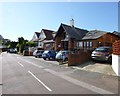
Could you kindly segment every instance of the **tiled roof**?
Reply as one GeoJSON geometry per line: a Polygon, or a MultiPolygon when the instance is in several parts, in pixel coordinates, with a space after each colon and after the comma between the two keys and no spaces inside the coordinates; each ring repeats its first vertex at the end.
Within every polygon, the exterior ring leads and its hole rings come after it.
{"type": "Polygon", "coordinates": [[[45,40],[49,40],[53,39],[53,35],[51,34],[55,31],[44,29],[42,29],[44,32],[46,36],[45,40]]]}
{"type": "Polygon", "coordinates": [[[115,32],[112,33],[120,37],[120,32],[113,31],[115,32]]]}
{"type": "Polygon", "coordinates": [[[33,36],[31,41],[33,41],[34,42],[39,40],[40,32],[35,32],[33,36]]]}
{"type": "MultiPolygon", "coordinates": [[[[77,40],[81,40],[85,35],[88,31],[86,30],[75,27],[71,27],[71,26],[65,24],[61,24],[61,26],[60,27],[62,27],[64,30],[69,36],[69,38],[73,38],[77,40]]],[[[57,37],[57,34],[58,34],[60,30],[59,31],[60,28],[59,28],[57,33],[56,35],[57,37]]]]}
{"type": "Polygon", "coordinates": [[[97,30],[92,30],[88,32],[82,39],[83,40],[87,40],[96,39],[102,36],[107,33],[110,33],[108,32],[97,30]]]}
{"type": "Polygon", "coordinates": [[[37,37],[38,39],[40,35],[40,32],[35,32],[35,33],[37,37]]]}

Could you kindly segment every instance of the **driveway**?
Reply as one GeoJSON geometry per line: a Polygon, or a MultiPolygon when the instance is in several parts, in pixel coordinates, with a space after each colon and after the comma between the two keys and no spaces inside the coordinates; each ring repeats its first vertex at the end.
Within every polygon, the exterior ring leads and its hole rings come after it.
{"type": "MultiPolygon", "coordinates": [[[[115,72],[114,72],[112,68],[112,64],[105,62],[96,62],[90,61],[79,65],[73,66],[69,66],[69,67],[73,67],[72,68],[86,71],[95,72],[100,73],[106,75],[108,75],[117,76],[115,72]]],[[[62,64],[56,61],[44,61],[47,62],[54,64],[58,64],[56,65],[60,64],[60,66],[63,66],[68,67],[68,65],[68,63],[64,63],[62,64]]]]}
{"type": "Polygon", "coordinates": [[[80,65],[74,66],[71,67],[74,68],[82,70],[95,72],[100,73],[107,75],[110,75],[117,76],[113,70],[112,67],[112,65],[106,62],[96,62],[91,61],[84,63],[80,65]]]}

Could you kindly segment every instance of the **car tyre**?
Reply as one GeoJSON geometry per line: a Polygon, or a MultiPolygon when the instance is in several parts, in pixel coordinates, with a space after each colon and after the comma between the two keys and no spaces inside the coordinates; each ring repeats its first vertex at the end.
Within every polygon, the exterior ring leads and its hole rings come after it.
{"type": "Polygon", "coordinates": [[[64,62],[69,60],[67,59],[69,58],[66,58],[65,57],[64,62]]]}
{"type": "Polygon", "coordinates": [[[109,63],[112,63],[112,57],[109,57],[108,60],[109,63]]]}
{"type": "Polygon", "coordinates": [[[46,58],[42,58],[45,60],[46,60],[46,58]]]}

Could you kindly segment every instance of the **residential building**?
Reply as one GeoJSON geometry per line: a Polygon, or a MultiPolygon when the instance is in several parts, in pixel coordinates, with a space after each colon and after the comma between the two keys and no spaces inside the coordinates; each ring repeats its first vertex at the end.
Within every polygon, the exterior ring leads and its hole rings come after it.
{"type": "Polygon", "coordinates": [[[73,18],[70,22],[70,25],[62,24],[62,22],[56,34],[54,39],[55,41],[55,49],[56,51],[63,50],[73,50],[77,49],[77,42],[81,40],[82,40],[82,39],[86,34],[88,31],[86,30],[75,27],[74,26],[74,21],[73,18]]]}
{"type": "Polygon", "coordinates": [[[115,42],[115,41],[120,39],[120,37],[118,35],[108,32],[97,30],[92,30],[90,31],[84,36],[80,42],[78,42],[78,47],[82,49],[84,49],[91,50],[101,46],[112,46],[113,42],[115,42]]]}
{"type": "Polygon", "coordinates": [[[44,50],[49,49],[54,49],[51,47],[54,47],[53,43],[54,45],[53,37],[55,33],[54,32],[54,31],[46,29],[42,29],[40,34],[39,39],[38,47],[44,49],[44,50]]]}
{"type": "Polygon", "coordinates": [[[33,36],[31,41],[35,42],[35,46],[39,46],[38,45],[39,40],[40,32],[35,32],[33,36]]]}

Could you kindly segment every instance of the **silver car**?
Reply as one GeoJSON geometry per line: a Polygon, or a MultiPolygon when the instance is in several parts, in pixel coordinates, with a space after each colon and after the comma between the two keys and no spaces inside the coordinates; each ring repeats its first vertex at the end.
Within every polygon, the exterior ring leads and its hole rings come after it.
{"type": "Polygon", "coordinates": [[[66,50],[64,51],[59,51],[56,56],[56,61],[58,61],[58,62],[62,60],[63,61],[67,61],[68,59],[68,54],[71,52],[66,50]]]}
{"type": "Polygon", "coordinates": [[[106,61],[110,62],[111,64],[112,60],[112,54],[111,56],[112,51],[112,47],[106,47],[108,46],[104,47],[99,47],[94,50],[91,55],[91,57],[93,60],[106,61]]]}

